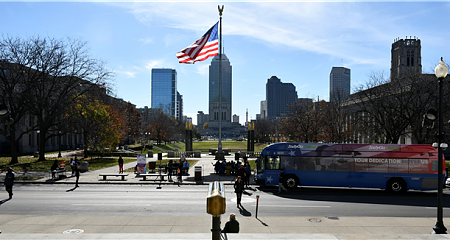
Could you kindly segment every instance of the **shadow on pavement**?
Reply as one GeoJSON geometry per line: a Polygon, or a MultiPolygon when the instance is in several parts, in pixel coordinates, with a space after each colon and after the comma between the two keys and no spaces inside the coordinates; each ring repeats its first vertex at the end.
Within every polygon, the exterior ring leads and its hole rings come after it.
{"type": "Polygon", "coordinates": [[[79,187],[76,186],[71,189],[65,191],[67,192],[71,192],[75,190],[75,189],[79,187]]]}
{"type": "Polygon", "coordinates": [[[6,202],[12,199],[7,198],[9,199],[5,199],[0,201],[0,205],[1,205],[6,202]]]}
{"type": "Polygon", "coordinates": [[[262,225],[267,227],[270,225],[268,225],[262,221],[258,218],[256,218],[262,225]]]}
{"type": "MultiPolygon", "coordinates": [[[[282,198],[296,199],[300,200],[319,201],[345,202],[354,203],[382,204],[391,205],[436,207],[437,191],[424,191],[410,190],[404,193],[391,193],[382,189],[362,189],[313,187],[304,187],[291,189],[286,193],[278,193],[278,186],[261,186],[256,188],[260,191],[273,194],[282,198]]],[[[444,199],[450,199],[449,191],[444,192],[444,199]]],[[[450,207],[450,201],[444,200],[444,207],[450,207]]]]}
{"type": "Polygon", "coordinates": [[[241,204],[238,208],[239,208],[239,211],[241,215],[246,217],[250,217],[253,215],[245,209],[241,204]]]}

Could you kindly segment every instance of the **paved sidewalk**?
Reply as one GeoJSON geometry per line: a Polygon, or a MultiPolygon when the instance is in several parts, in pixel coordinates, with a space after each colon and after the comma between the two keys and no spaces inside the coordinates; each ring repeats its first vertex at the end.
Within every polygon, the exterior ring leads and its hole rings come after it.
{"type": "MultiPolygon", "coordinates": [[[[68,216],[4,215],[0,213],[0,229],[4,231],[0,235],[0,239],[211,239],[212,235],[210,231],[212,220],[210,215],[193,217],[185,216],[128,216],[92,215],[68,216]],[[75,234],[77,229],[82,229],[83,233],[75,234]],[[75,230],[68,234],[62,234],[68,230],[75,230]]],[[[241,232],[237,234],[229,234],[227,239],[450,239],[448,235],[435,235],[431,233],[436,221],[436,217],[422,218],[343,217],[335,219],[324,217],[239,217],[241,232]]],[[[180,184],[207,184],[214,181],[220,181],[226,184],[232,184],[234,177],[214,175],[214,156],[202,155],[198,162],[190,168],[188,175],[183,176],[183,180],[180,184]],[[195,166],[202,166],[202,181],[195,181],[195,166]]],[[[105,182],[98,174],[103,173],[118,173],[118,165],[108,168],[82,173],[78,184],[160,184],[160,181],[145,181],[137,175],[131,172],[123,182],[120,178],[110,177],[105,182]]],[[[47,177],[37,181],[23,183],[54,184],[75,184],[75,177],[70,177],[57,181],[51,180],[47,177]]],[[[136,163],[132,162],[124,165],[124,169],[133,168],[136,163]]],[[[165,181],[161,184],[179,184],[175,176],[173,182],[165,181]]],[[[227,216],[222,216],[222,227],[227,220],[227,216]]],[[[227,156],[227,160],[234,160],[234,156],[227,156]]],[[[450,218],[445,218],[443,222],[448,223],[450,218]]],[[[156,155],[155,158],[146,160],[156,160],[156,155]]]]}
{"type": "MultiPolygon", "coordinates": [[[[177,184],[191,185],[208,184],[215,181],[220,181],[226,184],[233,184],[234,176],[222,176],[215,174],[213,165],[216,161],[212,155],[202,154],[201,158],[195,158],[198,162],[190,166],[187,176],[184,174],[180,183],[175,176],[172,177],[173,181],[167,181],[167,177],[161,184],[172,184],[179,185],[177,184]],[[201,172],[202,180],[198,181],[195,180],[195,166],[200,166],[202,171],[201,172]]],[[[107,177],[107,180],[103,180],[100,174],[105,173],[119,173],[118,165],[110,167],[91,171],[84,172],[80,174],[79,184],[160,184],[160,181],[148,180],[153,178],[148,178],[145,182],[142,177],[132,172],[123,172],[128,175],[123,182],[120,177],[107,177]]],[[[54,181],[49,178],[48,173],[46,178],[40,179],[32,182],[39,183],[66,184],[75,184],[75,177],[71,176],[70,167],[66,166],[68,170],[66,179],[54,181]]],[[[136,162],[132,162],[124,164],[124,169],[134,168],[136,166],[136,162]]],[[[147,158],[147,162],[152,161],[157,161],[157,165],[159,164],[156,156],[153,158],[147,158]]],[[[227,156],[228,161],[234,160],[234,156],[227,156]]],[[[163,155],[163,159],[167,159],[165,155],[163,155]]]]}

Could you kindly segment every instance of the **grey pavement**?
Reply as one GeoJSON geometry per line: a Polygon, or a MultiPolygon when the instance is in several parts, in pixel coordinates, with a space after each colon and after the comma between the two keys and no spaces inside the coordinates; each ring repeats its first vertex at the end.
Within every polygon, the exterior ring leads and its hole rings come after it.
{"type": "MultiPolygon", "coordinates": [[[[5,215],[0,213],[0,239],[212,239],[211,229],[212,221],[211,216],[139,216],[81,215],[77,216],[53,215],[5,215]]],[[[228,234],[225,239],[450,239],[450,236],[431,234],[432,228],[436,222],[436,217],[413,218],[373,217],[341,217],[337,219],[330,219],[326,217],[267,217],[261,216],[257,218],[252,217],[238,218],[241,228],[240,234],[228,234]]],[[[176,180],[172,182],[164,180],[161,184],[208,184],[214,181],[220,181],[226,184],[232,184],[233,176],[217,176],[212,165],[215,161],[213,156],[202,155],[198,162],[190,167],[189,174],[184,176],[181,183],[176,180]],[[195,166],[202,166],[202,180],[195,181],[195,166]]],[[[131,171],[124,182],[118,177],[110,177],[105,181],[98,174],[103,173],[118,173],[118,166],[85,172],[81,174],[79,182],[81,186],[85,184],[160,184],[160,181],[145,181],[131,171]]],[[[47,177],[33,182],[21,182],[25,184],[29,183],[42,184],[75,184],[75,178],[70,176],[66,179],[55,181],[51,180],[47,177]]],[[[136,163],[132,162],[124,165],[124,169],[133,168],[136,163]]],[[[225,214],[222,218],[222,227],[227,220],[225,214]]],[[[233,160],[234,156],[227,156],[227,160],[233,160]]],[[[444,223],[448,223],[450,218],[444,218],[444,223]]]]}

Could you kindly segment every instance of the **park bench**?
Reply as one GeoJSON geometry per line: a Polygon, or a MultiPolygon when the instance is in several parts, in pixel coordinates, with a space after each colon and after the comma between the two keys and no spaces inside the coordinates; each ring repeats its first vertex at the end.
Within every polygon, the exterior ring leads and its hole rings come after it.
{"type": "Polygon", "coordinates": [[[98,175],[103,177],[103,180],[106,180],[106,177],[109,176],[113,176],[117,177],[120,176],[122,181],[124,181],[126,176],[128,176],[128,174],[114,173],[101,173],[98,175]]]}
{"type": "Polygon", "coordinates": [[[147,180],[147,177],[155,177],[155,179],[148,179],[151,180],[157,181],[160,176],[160,181],[165,181],[164,177],[166,177],[169,175],[167,174],[151,173],[147,173],[145,174],[140,174],[140,176],[142,176],[144,181],[147,180]]]}
{"type": "Polygon", "coordinates": [[[66,170],[65,168],[61,168],[56,170],[50,171],[49,172],[49,178],[52,178],[53,174],[51,173],[54,173],[57,179],[61,179],[66,177],[66,170]]]}

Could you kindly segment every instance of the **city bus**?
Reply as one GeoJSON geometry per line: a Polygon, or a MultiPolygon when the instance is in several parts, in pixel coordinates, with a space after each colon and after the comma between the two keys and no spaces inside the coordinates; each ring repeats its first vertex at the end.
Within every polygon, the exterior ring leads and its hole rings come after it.
{"type": "MultiPolygon", "coordinates": [[[[437,189],[438,175],[438,150],[429,145],[360,144],[288,143],[283,142],[269,145],[263,149],[257,162],[255,178],[256,183],[262,185],[278,185],[280,169],[284,170],[285,175],[283,185],[289,188],[301,186],[344,187],[367,188],[379,188],[395,192],[403,192],[409,189],[426,190],[437,189]]],[[[446,172],[443,173],[444,184],[446,177],[446,172]]],[[[445,160],[444,164],[443,169],[445,169],[445,160]]]]}

